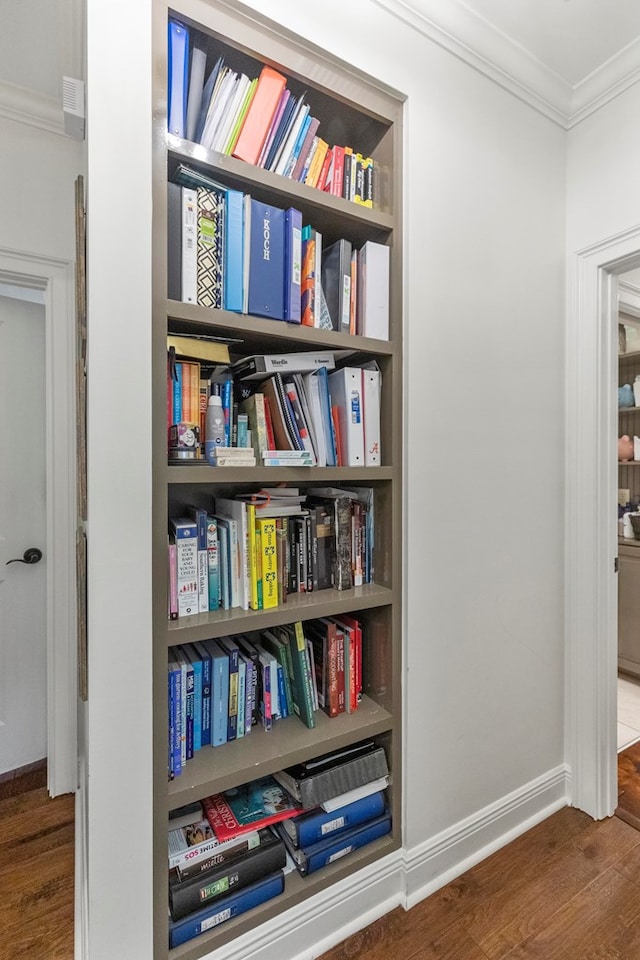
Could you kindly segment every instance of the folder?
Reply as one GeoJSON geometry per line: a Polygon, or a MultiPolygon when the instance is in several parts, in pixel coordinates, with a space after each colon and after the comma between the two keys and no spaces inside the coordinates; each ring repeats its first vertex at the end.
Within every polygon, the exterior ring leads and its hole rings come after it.
{"type": "Polygon", "coordinates": [[[365,460],[365,466],[381,466],[380,425],[381,373],[376,364],[374,368],[362,368],[363,415],[365,460]]]}
{"type": "Polygon", "coordinates": [[[358,294],[356,324],[356,333],[362,336],[385,340],[389,340],[389,287],[390,247],[368,240],[359,251],[358,262],[358,294]]]}
{"type": "Polygon", "coordinates": [[[301,320],[301,286],[302,254],[302,215],[300,211],[294,208],[289,208],[285,213],[285,276],[284,317],[285,321],[299,324],[301,320]]]}
{"type": "Polygon", "coordinates": [[[184,139],[186,116],[188,80],[188,46],[189,36],[187,28],[183,25],[173,20],[169,20],[168,33],[168,132],[184,139]]]}
{"type": "Polygon", "coordinates": [[[364,437],[362,414],[362,368],[346,367],[329,375],[328,380],[332,407],[338,407],[338,418],[344,453],[345,466],[354,467],[365,465],[364,437]]]}
{"type": "Polygon", "coordinates": [[[199,117],[203,93],[205,68],[206,64],[206,52],[198,47],[194,47],[192,52],[191,69],[189,82],[186,113],[185,134],[186,139],[194,142],[198,118],[199,117]]]}
{"type": "Polygon", "coordinates": [[[281,95],[286,83],[286,78],[277,71],[268,66],[264,66],[260,74],[254,96],[248,110],[241,130],[233,152],[233,156],[255,165],[257,161],[281,95]]]}
{"type": "Polygon", "coordinates": [[[248,312],[253,315],[284,321],[284,273],[285,261],[284,238],[285,234],[284,221],[284,210],[261,202],[251,198],[250,250],[248,304],[248,312]]]}
{"type": "Polygon", "coordinates": [[[223,60],[219,56],[203,88],[198,116],[193,139],[195,142],[200,143],[216,81],[220,70],[223,64],[223,60]]]}

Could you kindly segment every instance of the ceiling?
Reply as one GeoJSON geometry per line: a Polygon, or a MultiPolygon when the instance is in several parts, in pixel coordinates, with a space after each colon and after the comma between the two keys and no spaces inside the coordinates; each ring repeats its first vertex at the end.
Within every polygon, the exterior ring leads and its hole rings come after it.
{"type": "Polygon", "coordinates": [[[640,36],[640,3],[636,0],[452,0],[488,22],[569,84],[574,87],[617,55],[640,36]]]}

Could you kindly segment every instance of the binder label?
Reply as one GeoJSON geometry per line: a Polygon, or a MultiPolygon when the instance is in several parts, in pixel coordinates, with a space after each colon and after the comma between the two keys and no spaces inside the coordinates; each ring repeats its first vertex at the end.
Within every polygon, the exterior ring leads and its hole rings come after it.
{"type": "Polygon", "coordinates": [[[322,825],[321,830],[322,835],[328,834],[345,826],[346,821],[344,816],[340,816],[322,825]]]}
{"type": "Polygon", "coordinates": [[[361,417],[360,396],[358,390],[352,390],[351,393],[350,403],[351,415],[351,422],[354,424],[361,424],[361,417]]]}
{"type": "Polygon", "coordinates": [[[231,918],[232,914],[231,908],[224,909],[210,918],[202,920],[200,927],[201,927],[201,932],[208,930],[231,918]]]}

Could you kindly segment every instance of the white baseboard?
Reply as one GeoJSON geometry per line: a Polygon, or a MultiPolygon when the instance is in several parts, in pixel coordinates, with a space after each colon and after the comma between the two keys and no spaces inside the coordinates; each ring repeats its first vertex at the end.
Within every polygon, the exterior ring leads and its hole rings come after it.
{"type": "Polygon", "coordinates": [[[561,765],[409,851],[405,851],[406,896],[404,906],[410,908],[561,808],[569,804],[570,792],[570,774],[566,765],[561,765]]]}
{"type": "Polygon", "coordinates": [[[88,960],[88,890],[87,885],[88,869],[87,846],[87,801],[86,778],[86,763],[81,757],[78,762],[78,786],[75,796],[75,867],[74,954],[75,960],[88,960]]]}
{"type": "Polygon", "coordinates": [[[313,960],[340,942],[368,925],[403,902],[403,860],[401,850],[357,872],[356,876],[348,878],[305,902],[303,910],[295,907],[209,955],[210,960],[284,960],[313,960]]]}

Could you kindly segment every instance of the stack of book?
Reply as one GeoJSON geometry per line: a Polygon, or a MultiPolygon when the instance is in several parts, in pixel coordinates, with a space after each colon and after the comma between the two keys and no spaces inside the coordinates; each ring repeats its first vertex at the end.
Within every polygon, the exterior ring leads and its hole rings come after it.
{"type": "Polygon", "coordinates": [[[284,888],[285,847],[283,842],[268,826],[300,812],[300,806],[274,778],[267,777],[204,799],[196,821],[169,832],[169,947],[173,948],[193,938],[208,929],[280,894],[284,888]]]}
{"type": "Polygon", "coordinates": [[[253,727],[259,725],[269,732],[277,721],[296,715],[309,729],[316,726],[316,711],[321,710],[331,718],[356,711],[362,700],[363,678],[363,625],[359,618],[347,614],[282,625],[250,633],[176,646],[170,649],[168,657],[168,777],[173,779],[181,775],[187,763],[205,746],[217,747],[250,735],[253,727]]]}
{"type": "Polygon", "coordinates": [[[177,21],[169,20],[168,132],[174,136],[201,144],[208,149],[232,156],[305,184],[368,207],[373,207],[376,190],[377,167],[373,159],[358,152],[350,146],[330,145],[320,134],[318,118],[313,117],[306,93],[297,96],[287,86],[287,78],[274,68],[264,65],[258,77],[251,77],[226,65],[222,56],[213,57],[207,73],[207,43],[204,37],[177,21]],[[187,67],[191,55],[191,71],[187,67]]]}
{"type": "Polygon", "coordinates": [[[391,832],[391,816],[384,797],[384,790],[389,784],[389,772],[384,749],[369,741],[303,763],[274,774],[275,779],[302,805],[304,812],[277,825],[275,830],[284,842],[298,872],[304,877],[391,832]]]}
{"type": "Polygon", "coordinates": [[[189,506],[188,515],[170,519],[168,545],[168,618],[176,619],[218,609],[267,609],[285,604],[288,595],[332,588],[343,590],[374,582],[374,492],[372,487],[347,488],[311,487],[301,494],[297,488],[262,488],[267,494],[240,494],[235,498],[217,498],[207,507],[189,506]]]}
{"type": "Polygon", "coordinates": [[[321,233],[310,225],[303,225],[301,212],[295,208],[282,209],[225,185],[188,165],[179,164],[168,186],[168,220],[169,256],[168,295],[170,299],[267,318],[381,339],[389,338],[389,290],[390,246],[369,240],[358,250],[345,238],[323,248],[321,233]]]}

